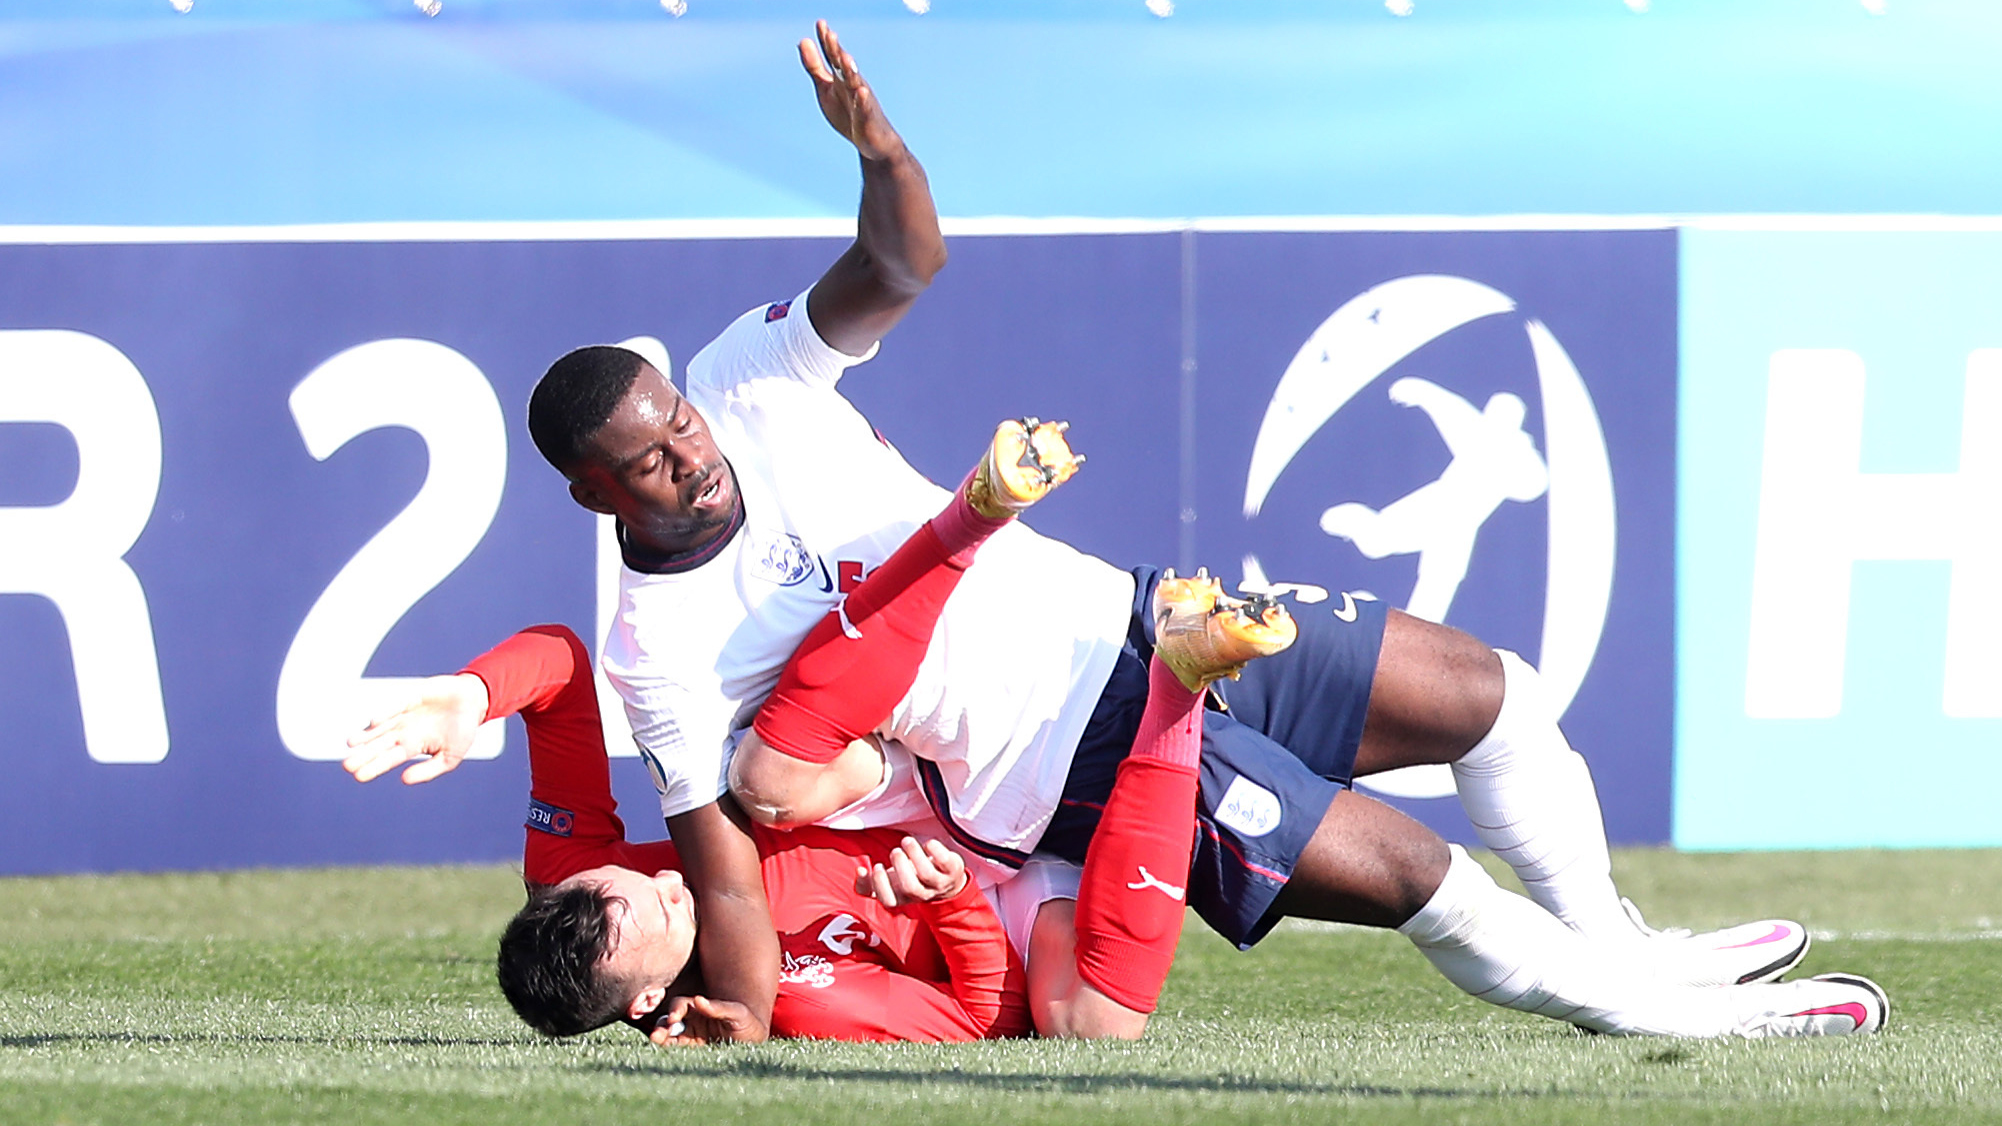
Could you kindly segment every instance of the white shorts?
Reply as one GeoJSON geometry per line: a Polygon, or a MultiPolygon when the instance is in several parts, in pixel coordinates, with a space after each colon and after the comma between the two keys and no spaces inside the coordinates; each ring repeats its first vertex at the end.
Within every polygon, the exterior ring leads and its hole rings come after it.
{"type": "Polygon", "coordinates": [[[1032,856],[1013,878],[984,890],[1014,949],[1025,965],[1028,959],[1029,943],[1037,915],[1043,904],[1052,900],[1075,900],[1080,886],[1081,868],[1060,858],[1039,853],[1032,856]]]}

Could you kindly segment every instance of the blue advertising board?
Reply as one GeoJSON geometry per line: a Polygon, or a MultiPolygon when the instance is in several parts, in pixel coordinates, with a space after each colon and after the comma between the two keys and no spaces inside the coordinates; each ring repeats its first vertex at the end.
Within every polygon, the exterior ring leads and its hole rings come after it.
{"type": "MultiPolygon", "coordinates": [[[[532,450],[520,422],[530,386],[551,359],[579,343],[634,340],[681,363],[742,309],[802,291],[844,245],[831,237],[680,239],[182,242],[0,246],[0,750],[14,789],[6,872],[499,859],[517,854],[526,777],[517,733],[439,784],[357,786],[338,769],[341,733],[405,678],[450,671],[518,626],[558,620],[589,634],[601,620],[601,532],[532,450]]],[[[1660,841],[1667,834],[1674,486],[1675,236],[1671,231],[1257,233],[1170,230],[955,237],[952,264],[875,360],[848,375],[843,390],[923,473],[956,480],[999,416],[1069,417],[1092,466],[1030,522],[1115,563],[1206,563],[1229,579],[1319,584],[1331,609],[1359,589],[1470,629],[1539,663],[1572,697],[1567,724],[1597,772],[1615,839],[1660,841]]],[[[645,774],[635,762],[613,771],[634,829],[656,824],[645,774]]],[[[1417,799],[1410,808],[1452,830],[1451,802],[1417,799]]],[[[1424,777],[1385,788],[1427,793],[1424,777]]]]}

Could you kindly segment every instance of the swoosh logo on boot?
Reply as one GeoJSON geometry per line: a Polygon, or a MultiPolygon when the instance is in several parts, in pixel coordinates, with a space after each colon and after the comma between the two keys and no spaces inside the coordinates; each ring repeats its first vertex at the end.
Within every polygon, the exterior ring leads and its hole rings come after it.
{"type": "Polygon", "coordinates": [[[1869,1013],[1865,1006],[1855,1001],[1831,1006],[1816,1008],[1793,1014],[1794,1016],[1837,1015],[1849,1017],[1859,1029],[1868,1021],[1869,1013]]]}
{"type": "Polygon", "coordinates": [[[1793,933],[1792,928],[1776,924],[1770,933],[1755,939],[1741,943],[1721,947],[1717,949],[1734,949],[1745,948],[1769,943],[1782,940],[1793,933]]]}

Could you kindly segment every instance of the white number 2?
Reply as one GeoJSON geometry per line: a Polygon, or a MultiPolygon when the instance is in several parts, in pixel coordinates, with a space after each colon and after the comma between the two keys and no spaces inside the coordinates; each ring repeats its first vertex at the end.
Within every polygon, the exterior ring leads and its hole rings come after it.
{"type": "MultiPolygon", "coordinates": [[[[312,606],[292,642],[279,675],[276,702],[278,731],[289,752],[304,760],[337,760],[346,756],[346,738],[371,717],[401,701],[416,677],[365,677],[366,666],[385,636],[411,607],[459,566],[483,538],[498,508],[505,485],[506,439],[504,418],[491,385],[474,363],[445,345],[416,339],[384,339],[357,346],[327,359],[293,389],[289,404],[309,454],[322,462],[360,433],[396,425],[417,431],[429,448],[428,476],[412,502],[354,555],[312,606]]],[[[470,757],[491,758],[502,752],[503,724],[483,724],[470,757]]]]}

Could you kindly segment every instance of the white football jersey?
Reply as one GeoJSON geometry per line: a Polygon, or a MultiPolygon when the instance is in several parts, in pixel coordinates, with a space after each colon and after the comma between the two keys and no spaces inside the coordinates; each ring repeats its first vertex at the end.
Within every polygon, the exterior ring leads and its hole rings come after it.
{"type": "MultiPolygon", "coordinates": [[[[621,607],[602,654],[605,672],[622,697],[669,817],[700,807],[725,792],[728,758],[799,643],[862,574],[877,567],[952,496],[914,471],[834,388],[844,369],[859,361],[825,344],[808,321],[805,295],[745,313],[688,363],[686,392],[735,471],[745,523],[727,542],[664,574],[621,569],[621,607]]],[[[922,762],[891,755],[899,767],[875,794],[827,820],[838,828],[911,824],[930,806],[960,844],[977,853],[967,838],[1024,854],[1033,848],[1056,808],[1075,748],[1113,666],[1128,625],[1133,588],[1131,575],[1017,524],[989,539],[949,600],[911,691],[880,731],[922,762]],[[1022,627],[1035,606],[1066,608],[1022,627]]]]}

